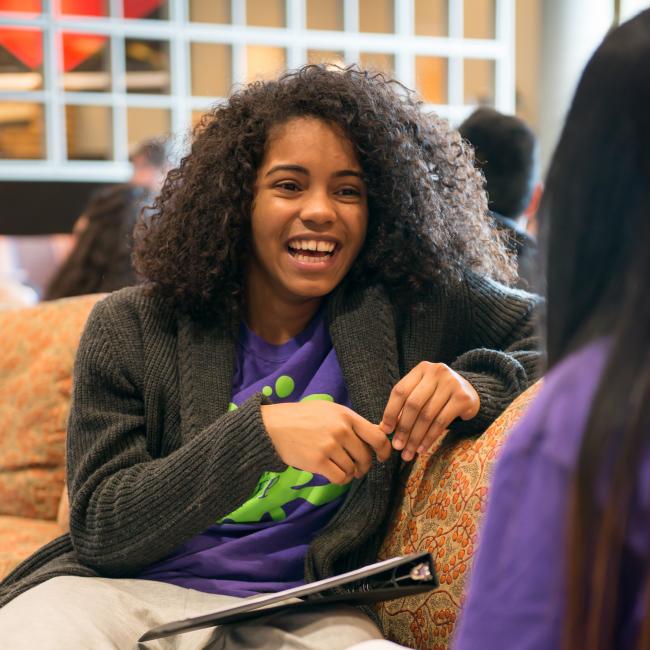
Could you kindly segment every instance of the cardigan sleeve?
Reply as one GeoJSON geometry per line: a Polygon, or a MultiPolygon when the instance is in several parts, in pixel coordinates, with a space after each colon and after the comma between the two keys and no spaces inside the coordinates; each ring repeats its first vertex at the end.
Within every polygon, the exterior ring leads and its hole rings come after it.
{"type": "Polygon", "coordinates": [[[136,574],[146,566],[170,553],[187,539],[205,529],[242,503],[252,492],[262,471],[282,471],[286,467],[278,456],[264,428],[259,407],[264,398],[258,394],[246,401],[239,409],[226,413],[171,453],[156,459],[148,452],[142,374],[142,359],[124,354],[126,340],[136,352],[142,347],[134,328],[126,329],[113,321],[102,303],[98,303],[91,315],[80,343],[76,360],[72,403],[68,426],[67,458],[71,505],[70,535],[79,561],[108,576],[123,577],[136,574]]]}
{"type": "Polygon", "coordinates": [[[515,398],[539,378],[541,370],[541,356],[539,339],[536,335],[536,322],[542,299],[538,296],[506,287],[486,278],[472,275],[465,280],[462,293],[465,304],[464,337],[464,351],[452,362],[451,367],[468,381],[478,393],[481,402],[479,413],[470,421],[455,420],[450,429],[455,435],[468,436],[482,433],[515,398]]]}

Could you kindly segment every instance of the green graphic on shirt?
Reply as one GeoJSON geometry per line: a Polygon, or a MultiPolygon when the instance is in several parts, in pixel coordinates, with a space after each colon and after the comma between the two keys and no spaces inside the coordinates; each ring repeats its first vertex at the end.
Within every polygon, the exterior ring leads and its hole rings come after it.
{"type": "Polygon", "coordinates": [[[298,499],[302,499],[315,506],[322,506],[335,500],[348,489],[347,485],[342,486],[331,484],[312,486],[307,485],[314,479],[312,473],[290,467],[281,473],[271,472],[263,473],[252,496],[240,507],[222,519],[217,523],[253,523],[260,522],[266,516],[277,522],[286,519],[286,513],[283,507],[298,499]]]}
{"type": "Polygon", "coordinates": [[[324,394],[314,393],[316,394],[311,394],[304,397],[300,400],[301,402],[317,400],[321,400],[334,402],[334,398],[328,394],[324,394]]]}
{"type": "MultiPolygon", "coordinates": [[[[238,508],[218,521],[218,523],[258,523],[266,517],[276,521],[282,521],[287,517],[284,507],[300,498],[317,507],[330,503],[347,491],[348,485],[342,486],[328,483],[324,485],[309,485],[314,477],[312,473],[291,467],[281,472],[263,472],[252,495],[238,508]]],[[[275,394],[282,399],[290,396],[296,386],[294,380],[286,375],[282,375],[275,381],[275,394]]],[[[300,401],[322,400],[335,401],[331,395],[322,393],[315,393],[303,397],[300,401]]],[[[274,392],[270,386],[264,386],[261,392],[269,398],[274,392]]],[[[231,402],[228,411],[235,410],[238,406],[231,402]]]]}
{"type": "MultiPolygon", "coordinates": [[[[289,375],[282,375],[275,381],[275,392],[278,397],[282,399],[289,397],[295,388],[295,382],[289,375]]],[[[267,397],[271,397],[273,393],[273,387],[266,385],[261,390],[262,394],[267,397]]]]}
{"type": "Polygon", "coordinates": [[[295,387],[295,382],[291,377],[286,375],[282,375],[276,380],[275,387],[275,391],[279,398],[285,398],[290,396],[293,391],[295,387]]]}

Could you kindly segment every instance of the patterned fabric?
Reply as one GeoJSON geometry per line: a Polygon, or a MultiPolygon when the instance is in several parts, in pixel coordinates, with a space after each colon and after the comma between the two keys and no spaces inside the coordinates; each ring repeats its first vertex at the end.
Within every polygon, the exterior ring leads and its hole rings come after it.
{"type": "Polygon", "coordinates": [[[459,441],[448,445],[442,444],[438,450],[418,457],[405,481],[403,494],[380,552],[380,559],[427,550],[432,553],[440,581],[440,588],[429,594],[380,603],[376,609],[388,638],[411,648],[431,650],[446,650],[450,641],[462,600],[465,582],[474,552],[480,518],[486,507],[486,498],[492,465],[507,434],[526,409],[539,389],[539,382],[518,397],[480,438],[459,441]]]}
{"type": "MultiPolygon", "coordinates": [[[[0,311],[0,331],[2,335],[2,352],[0,359],[0,514],[55,521],[64,483],[65,464],[64,459],[66,426],[71,390],[73,361],[81,332],[91,308],[101,296],[93,295],[44,303],[33,307],[0,311]]],[[[0,549],[6,548],[4,538],[0,532],[0,549]]],[[[41,545],[39,541],[30,551],[41,545]]]]}
{"type": "Polygon", "coordinates": [[[63,533],[56,521],[43,520],[23,517],[0,516],[0,580],[16,567],[20,562],[42,546],[63,533]]]}

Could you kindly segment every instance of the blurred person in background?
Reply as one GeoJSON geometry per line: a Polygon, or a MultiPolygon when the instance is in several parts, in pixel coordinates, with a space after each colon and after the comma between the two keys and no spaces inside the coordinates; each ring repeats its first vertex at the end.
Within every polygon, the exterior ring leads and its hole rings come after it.
{"type": "Polygon", "coordinates": [[[130,158],[133,168],[132,176],[129,182],[131,186],[145,188],[152,198],[157,196],[161,189],[171,164],[170,159],[169,142],[163,138],[145,140],[137,146],[135,150],[131,153],[130,158]]]}
{"type": "Polygon", "coordinates": [[[537,165],[537,140],[530,128],[516,116],[502,114],[490,108],[481,107],[474,112],[458,127],[462,137],[472,145],[478,165],[485,177],[489,208],[498,228],[504,232],[511,250],[517,256],[519,280],[518,287],[526,289],[537,288],[535,259],[537,246],[534,236],[528,230],[531,223],[533,234],[536,230],[534,219],[541,194],[541,184],[536,183],[537,165]]]}
{"type": "Polygon", "coordinates": [[[100,190],[91,199],[83,215],[77,220],[74,230],[76,242],[68,257],[53,278],[44,294],[44,300],[49,300],[92,293],[109,292],[139,283],[131,263],[131,253],[133,242],[133,231],[146,193],[145,189],[128,185],[117,185],[100,190]]]}
{"type": "Polygon", "coordinates": [[[131,267],[130,256],[132,245],[132,231],[139,214],[149,215],[149,206],[160,191],[170,167],[170,153],[169,142],[164,138],[155,138],[139,143],[130,156],[133,172],[128,184],[108,187],[100,190],[92,196],[84,212],[76,221],[73,228],[73,242],[71,251],[44,291],[42,299],[46,300],[97,292],[108,292],[138,283],[131,267]]]}
{"type": "Polygon", "coordinates": [[[650,16],[650,9],[608,34],[588,64],[582,76],[549,171],[539,216],[547,264],[547,341],[549,370],[538,398],[508,440],[494,473],[492,491],[467,597],[454,644],[455,650],[494,649],[647,650],[650,646],[650,301],[647,294],[650,267],[650,16]]]}

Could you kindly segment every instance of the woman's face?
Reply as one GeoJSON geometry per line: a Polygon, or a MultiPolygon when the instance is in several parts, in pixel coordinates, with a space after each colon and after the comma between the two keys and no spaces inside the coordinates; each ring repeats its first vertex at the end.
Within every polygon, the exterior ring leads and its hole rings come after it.
{"type": "Polygon", "coordinates": [[[366,184],[352,144],[339,130],[316,118],[295,118],[273,129],[270,134],[266,154],[257,174],[252,212],[252,257],[248,270],[248,284],[255,283],[256,294],[263,290],[266,296],[286,302],[302,301],[325,296],[339,284],[350,268],[362,247],[366,233],[368,216],[366,184]]]}

